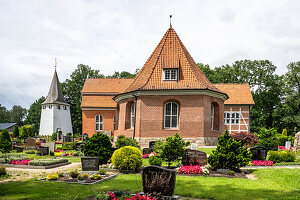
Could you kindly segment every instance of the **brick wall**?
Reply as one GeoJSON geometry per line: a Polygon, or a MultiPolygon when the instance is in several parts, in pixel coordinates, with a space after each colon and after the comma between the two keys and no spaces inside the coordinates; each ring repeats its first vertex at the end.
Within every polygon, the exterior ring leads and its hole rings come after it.
{"type": "Polygon", "coordinates": [[[115,110],[83,110],[82,113],[82,133],[87,133],[90,138],[96,131],[95,130],[95,116],[98,115],[102,115],[103,117],[103,131],[113,131],[113,116],[117,115],[115,110]]]}
{"type": "MultiPolygon", "coordinates": [[[[215,138],[215,139],[199,139],[199,144],[204,145],[207,143],[211,144],[216,142],[217,137],[221,135],[224,130],[224,120],[223,116],[224,104],[222,100],[220,99],[208,96],[176,95],[178,96],[139,96],[137,99],[135,137],[142,141],[142,138],[164,138],[173,135],[178,132],[184,138],[215,138]],[[179,112],[178,129],[164,129],[164,104],[171,101],[178,103],[179,107],[179,112]],[[219,112],[215,112],[219,119],[219,125],[218,130],[211,130],[211,104],[213,101],[219,105],[219,112]]],[[[126,116],[128,116],[127,104],[129,104],[135,99],[130,99],[122,100],[119,104],[119,123],[118,130],[115,132],[115,136],[124,135],[129,137],[133,137],[133,129],[128,129],[126,125],[126,116]]]]}

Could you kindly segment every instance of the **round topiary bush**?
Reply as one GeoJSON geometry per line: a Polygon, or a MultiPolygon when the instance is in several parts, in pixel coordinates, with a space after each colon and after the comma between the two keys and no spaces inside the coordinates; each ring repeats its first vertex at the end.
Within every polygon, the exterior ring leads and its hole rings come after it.
{"type": "Polygon", "coordinates": [[[87,138],[87,140],[83,147],[84,155],[87,156],[95,157],[99,157],[99,162],[100,164],[104,164],[108,163],[108,162],[111,157],[113,151],[111,142],[108,136],[102,133],[95,133],[91,138],[87,138]]]}
{"type": "Polygon", "coordinates": [[[142,165],[142,154],[140,150],[138,148],[130,146],[126,146],[119,149],[114,152],[111,159],[113,164],[119,169],[122,170],[129,170],[138,171],[139,169],[142,165]]]}
{"type": "Polygon", "coordinates": [[[162,159],[158,156],[153,155],[149,157],[149,164],[152,165],[157,166],[161,166],[162,164],[162,159]]]}

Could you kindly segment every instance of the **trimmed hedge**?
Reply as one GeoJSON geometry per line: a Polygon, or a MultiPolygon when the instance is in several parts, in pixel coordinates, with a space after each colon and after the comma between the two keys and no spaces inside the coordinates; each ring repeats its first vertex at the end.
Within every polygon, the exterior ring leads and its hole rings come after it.
{"type": "Polygon", "coordinates": [[[296,154],[291,151],[287,150],[288,151],[269,151],[268,154],[267,159],[273,161],[274,163],[287,162],[294,162],[296,159],[296,154]]]}
{"type": "Polygon", "coordinates": [[[62,163],[66,163],[69,161],[66,159],[41,159],[39,160],[33,160],[29,162],[29,165],[36,166],[45,166],[57,164],[62,163]]]}

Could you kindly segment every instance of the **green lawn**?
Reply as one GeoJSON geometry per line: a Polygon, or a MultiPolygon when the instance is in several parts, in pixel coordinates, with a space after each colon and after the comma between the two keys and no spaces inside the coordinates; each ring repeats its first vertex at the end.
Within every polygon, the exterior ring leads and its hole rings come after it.
{"type": "MultiPolygon", "coordinates": [[[[300,169],[277,169],[272,168],[268,169],[259,169],[254,171],[254,173],[258,178],[258,180],[254,180],[234,178],[227,178],[205,177],[201,176],[197,177],[191,177],[177,176],[175,194],[194,198],[217,199],[227,199],[231,200],[240,199],[252,199],[300,199],[300,169]]],[[[82,185],[62,183],[46,182],[41,182],[36,180],[32,180],[24,182],[13,182],[5,184],[0,184],[0,199],[10,200],[11,199],[82,199],[93,196],[102,191],[124,190],[130,192],[137,192],[142,191],[142,186],[141,175],[120,175],[113,179],[102,183],[91,185],[82,185]]]]}
{"type": "Polygon", "coordinates": [[[217,148],[199,148],[198,150],[205,152],[210,155],[212,154],[212,151],[216,149],[217,148]]]}

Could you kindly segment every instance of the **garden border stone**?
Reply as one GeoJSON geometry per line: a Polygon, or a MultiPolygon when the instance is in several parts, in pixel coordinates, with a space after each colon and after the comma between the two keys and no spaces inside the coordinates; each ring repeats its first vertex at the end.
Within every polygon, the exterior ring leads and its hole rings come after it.
{"type": "Polygon", "coordinates": [[[58,167],[66,165],[71,164],[71,162],[67,162],[65,163],[61,163],[45,166],[41,166],[25,165],[21,165],[5,164],[0,164],[2,165],[9,168],[17,168],[32,169],[49,169],[58,167]]]}

